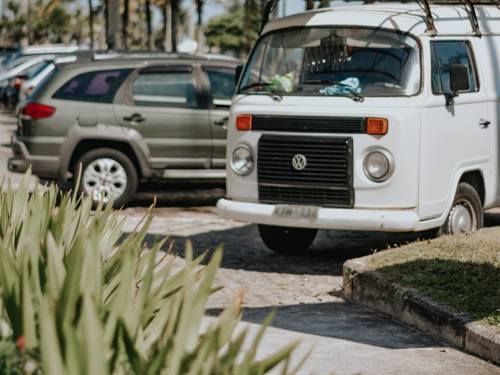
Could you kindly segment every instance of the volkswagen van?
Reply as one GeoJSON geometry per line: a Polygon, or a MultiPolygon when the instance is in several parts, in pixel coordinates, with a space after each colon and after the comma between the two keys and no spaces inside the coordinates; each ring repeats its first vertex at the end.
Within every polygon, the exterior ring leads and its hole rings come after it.
{"type": "Polygon", "coordinates": [[[500,10],[496,5],[463,3],[441,5],[425,3],[385,3],[316,10],[275,20],[266,25],[242,73],[233,103],[229,122],[227,152],[227,197],[218,202],[218,212],[224,217],[258,224],[262,240],[272,250],[284,253],[302,252],[311,245],[318,229],[402,232],[435,230],[445,234],[470,232],[482,228],[484,210],[500,204],[499,172],[500,10]]]}

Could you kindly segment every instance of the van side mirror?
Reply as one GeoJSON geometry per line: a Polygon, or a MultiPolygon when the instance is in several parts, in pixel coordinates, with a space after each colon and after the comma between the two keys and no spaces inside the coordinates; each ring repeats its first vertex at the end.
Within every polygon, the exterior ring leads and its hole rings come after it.
{"type": "Polygon", "coordinates": [[[235,78],[234,76],[235,81],[235,85],[237,85],[238,84],[241,77],[243,71],[244,65],[238,65],[235,70],[235,78]]]}
{"type": "Polygon", "coordinates": [[[459,92],[469,90],[471,86],[471,83],[469,79],[469,69],[467,65],[463,64],[451,64],[450,67],[450,78],[449,76],[451,93],[445,93],[447,105],[451,105],[453,103],[453,99],[459,95],[459,92]]]}

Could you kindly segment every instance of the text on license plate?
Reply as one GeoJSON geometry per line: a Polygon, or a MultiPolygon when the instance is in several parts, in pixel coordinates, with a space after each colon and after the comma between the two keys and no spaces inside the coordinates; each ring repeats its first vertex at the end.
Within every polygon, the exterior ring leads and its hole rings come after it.
{"type": "Polygon", "coordinates": [[[292,218],[305,219],[315,219],[318,217],[319,207],[305,206],[282,205],[278,205],[274,207],[273,216],[280,217],[292,218]]]}

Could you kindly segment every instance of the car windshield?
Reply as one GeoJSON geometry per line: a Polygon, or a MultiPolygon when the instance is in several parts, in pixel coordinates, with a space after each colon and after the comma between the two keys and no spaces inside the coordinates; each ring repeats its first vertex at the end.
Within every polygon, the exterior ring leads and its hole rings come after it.
{"type": "Polygon", "coordinates": [[[399,33],[390,31],[364,28],[317,27],[275,32],[262,38],[253,52],[239,87],[239,94],[270,94],[312,96],[411,96],[419,93],[421,82],[419,47],[417,41],[412,37],[399,33]]]}

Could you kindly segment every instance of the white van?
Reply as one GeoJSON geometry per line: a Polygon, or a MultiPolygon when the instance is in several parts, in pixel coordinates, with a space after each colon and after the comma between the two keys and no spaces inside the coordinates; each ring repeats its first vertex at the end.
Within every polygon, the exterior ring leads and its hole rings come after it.
{"type": "Polygon", "coordinates": [[[316,10],[268,22],[242,74],[229,121],[228,144],[227,198],[218,201],[218,211],[224,217],[258,224],[261,236],[266,245],[274,251],[290,253],[303,251],[311,245],[318,229],[330,229],[401,232],[440,229],[442,233],[451,234],[474,231],[483,227],[483,210],[500,204],[499,172],[500,62],[500,9],[495,5],[435,5],[424,2],[420,4],[377,4],[316,10]]]}

